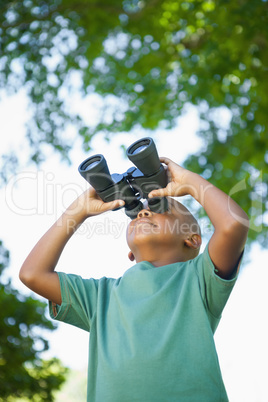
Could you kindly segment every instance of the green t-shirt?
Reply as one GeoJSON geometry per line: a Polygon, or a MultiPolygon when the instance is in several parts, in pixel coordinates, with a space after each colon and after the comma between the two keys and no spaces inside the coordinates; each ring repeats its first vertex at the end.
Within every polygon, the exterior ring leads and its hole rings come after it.
{"type": "Polygon", "coordinates": [[[93,402],[216,402],[228,401],[219,366],[213,335],[219,322],[222,312],[236,280],[224,280],[217,276],[206,246],[204,253],[192,260],[172,264],[156,268],[150,263],[145,261],[138,263],[129,269],[118,279],[104,277],[98,280],[92,279],[83,279],[77,275],[59,273],[62,296],[62,305],[57,307],[50,304],[50,314],[52,318],[71,324],[90,332],[88,376],[88,401],[93,402]]]}

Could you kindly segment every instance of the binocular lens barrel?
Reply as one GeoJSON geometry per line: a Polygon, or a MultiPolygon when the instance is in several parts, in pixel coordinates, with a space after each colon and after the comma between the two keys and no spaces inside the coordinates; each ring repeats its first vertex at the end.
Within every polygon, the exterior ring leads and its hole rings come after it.
{"type": "Polygon", "coordinates": [[[128,157],[131,161],[143,174],[148,176],[152,175],[159,170],[161,165],[157,151],[153,140],[149,137],[137,141],[128,148],[126,152],[128,157]]]}
{"type": "Polygon", "coordinates": [[[86,159],[85,161],[81,163],[78,169],[80,174],[90,183],[92,187],[94,187],[96,191],[101,191],[114,184],[105,159],[103,155],[95,155],[86,159]]]}

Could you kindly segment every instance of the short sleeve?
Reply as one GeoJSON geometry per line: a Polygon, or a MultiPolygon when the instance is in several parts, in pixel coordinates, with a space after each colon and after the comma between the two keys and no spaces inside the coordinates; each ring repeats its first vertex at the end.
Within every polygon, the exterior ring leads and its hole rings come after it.
{"type": "Polygon", "coordinates": [[[214,333],[220,320],[222,312],[225,306],[234,286],[237,279],[237,275],[230,279],[231,280],[226,280],[219,277],[215,271],[214,265],[209,255],[208,248],[208,244],[203,253],[196,258],[195,264],[200,288],[201,296],[206,309],[208,314],[208,317],[214,333]]]}
{"type": "Polygon", "coordinates": [[[62,304],[59,306],[49,301],[49,311],[51,318],[70,324],[90,332],[91,322],[96,312],[98,295],[98,285],[99,281],[94,279],[84,279],[80,276],[58,272],[61,290],[62,304]]]}

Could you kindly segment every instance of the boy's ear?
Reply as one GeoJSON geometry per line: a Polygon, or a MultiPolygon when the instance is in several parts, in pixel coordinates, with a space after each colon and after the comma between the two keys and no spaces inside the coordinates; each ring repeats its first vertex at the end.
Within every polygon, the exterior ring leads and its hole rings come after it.
{"type": "Polygon", "coordinates": [[[130,261],[134,261],[135,259],[134,254],[130,251],[128,254],[128,259],[129,257],[130,261]]]}
{"type": "Polygon", "coordinates": [[[193,249],[197,249],[201,246],[202,240],[200,235],[195,233],[188,237],[184,240],[184,244],[188,247],[193,249]]]}

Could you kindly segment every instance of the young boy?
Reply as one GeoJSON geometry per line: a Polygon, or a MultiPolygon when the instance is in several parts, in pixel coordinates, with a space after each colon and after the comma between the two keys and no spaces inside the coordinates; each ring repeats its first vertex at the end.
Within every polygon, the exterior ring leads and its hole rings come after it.
{"type": "Polygon", "coordinates": [[[54,271],[63,248],[74,232],[87,218],[116,208],[123,204],[122,199],[104,204],[92,187],[80,196],[38,242],[25,261],[20,271],[20,278],[25,285],[50,301],[50,315],[54,318],[79,327],[90,332],[88,379],[88,401],[109,402],[207,402],[228,401],[221,375],[213,337],[224,307],[234,285],[248,232],[248,217],[234,201],[200,176],[181,167],[167,158],[160,158],[167,165],[170,181],[166,188],[152,191],[149,196],[170,196],[178,197],[189,194],[203,206],[215,229],[204,253],[198,256],[201,240],[199,226],[187,209],[173,199],[169,197],[169,210],[161,215],[144,208],[130,223],[127,230],[127,241],[130,249],[129,258],[137,263],[120,278],[83,279],[77,275],[68,275],[54,271]]]}

